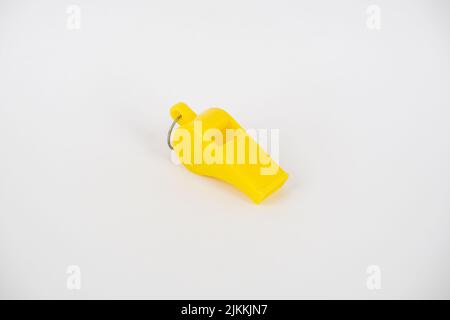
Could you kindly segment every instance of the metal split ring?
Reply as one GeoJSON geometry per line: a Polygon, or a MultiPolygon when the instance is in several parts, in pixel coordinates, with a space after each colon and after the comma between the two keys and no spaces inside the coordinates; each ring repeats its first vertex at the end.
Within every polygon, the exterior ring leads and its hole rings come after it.
{"type": "Polygon", "coordinates": [[[175,118],[168,132],[167,139],[167,143],[170,149],[173,150],[173,146],[171,144],[171,135],[175,125],[181,118],[182,117],[180,114],[179,116],[175,118]]]}

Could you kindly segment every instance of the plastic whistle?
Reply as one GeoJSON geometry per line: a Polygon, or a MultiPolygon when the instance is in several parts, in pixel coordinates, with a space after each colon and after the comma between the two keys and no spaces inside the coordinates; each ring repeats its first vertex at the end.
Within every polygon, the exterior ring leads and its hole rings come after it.
{"type": "Polygon", "coordinates": [[[170,109],[170,114],[174,121],[168,137],[169,146],[174,150],[181,163],[188,169],[197,174],[213,177],[224,181],[234,186],[251,198],[254,203],[259,203],[282,186],[289,176],[226,111],[218,108],[211,108],[198,115],[185,104],[180,102],[170,109]],[[171,132],[176,121],[180,126],[174,130],[171,139],[171,132]]]}

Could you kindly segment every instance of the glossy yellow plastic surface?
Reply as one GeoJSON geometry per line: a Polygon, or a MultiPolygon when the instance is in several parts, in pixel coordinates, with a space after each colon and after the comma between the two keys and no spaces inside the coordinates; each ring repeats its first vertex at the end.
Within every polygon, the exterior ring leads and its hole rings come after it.
{"type": "Polygon", "coordinates": [[[179,103],[170,108],[170,115],[174,120],[178,119],[179,127],[173,131],[172,144],[175,152],[183,165],[191,171],[197,174],[213,177],[224,181],[234,186],[250,197],[255,203],[259,203],[282,186],[289,176],[226,111],[218,108],[211,108],[198,115],[183,103],[179,103]],[[205,154],[211,154],[215,156],[220,153],[222,161],[213,161],[206,159],[199,159],[205,154]],[[231,138],[227,136],[229,129],[234,130],[235,134],[231,138]],[[249,161],[256,151],[259,156],[257,160],[249,161]],[[245,141],[244,148],[238,143],[245,141]],[[218,133],[222,134],[223,139],[218,137],[218,133]]]}

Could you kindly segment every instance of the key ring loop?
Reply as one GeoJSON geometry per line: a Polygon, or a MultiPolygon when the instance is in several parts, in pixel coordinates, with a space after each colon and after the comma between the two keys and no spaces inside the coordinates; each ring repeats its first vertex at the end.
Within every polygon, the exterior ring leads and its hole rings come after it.
{"type": "Polygon", "coordinates": [[[168,132],[167,139],[167,143],[170,149],[173,150],[173,146],[171,144],[171,135],[175,125],[181,118],[182,117],[180,114],[179,116],[175,118],[168,132]]]}

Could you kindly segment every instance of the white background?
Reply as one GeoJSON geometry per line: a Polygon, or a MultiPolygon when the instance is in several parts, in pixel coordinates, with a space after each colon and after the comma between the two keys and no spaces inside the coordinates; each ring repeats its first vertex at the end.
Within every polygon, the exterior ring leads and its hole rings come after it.
{"type": "Polygon", "coordinates": [[[197,1],[86,1],[24,1],[0,0],[0,298],[13,298],[445,298],[450,298],[450,24],[449,1],[285,1],[197,1]],[[223,107],[246,128],[280,128],[280,164],[291,175],[284,187],[258,206],[224,183],[197,176],[172,163],[165,139],[170,122],[169,107],[182,100],[198,112],[212,106],[223,107]],[[381,290],[369,290],[366,284],[369,265],[378,265],[381,271],[381,290]],[[68,265],[81,267],[81,290],[67,290],[68,265]],[[376,4],[381,10],[381,30],[369,29],[367,7],[376,4]],[[81,29],[67,28],[69,4],[81,8],[81,29]]]}

